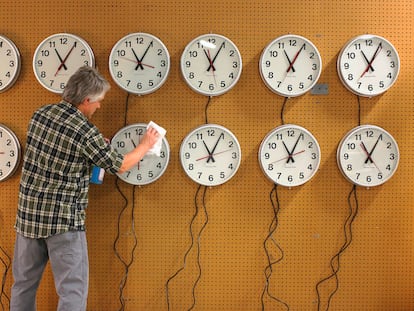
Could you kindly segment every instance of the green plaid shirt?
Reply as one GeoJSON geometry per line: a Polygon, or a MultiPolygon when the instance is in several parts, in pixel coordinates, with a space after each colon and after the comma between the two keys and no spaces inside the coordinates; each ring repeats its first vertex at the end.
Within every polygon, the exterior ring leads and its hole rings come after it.
{"type": "Polygon", "coordinates": [[[74,230],[85,230],[85,212],[88,202],[88,191],[91,165],[94,164],[113,174],[117,172],[121,166],[124,157],[119,154],[107,143],[99,131],[77,108],[66,102],[62,102],[42,107],[34,113],[29,125],[20,185],[17,216],[15,227],[18,233],[30,238],[45,238],[56,234],[74,230]]]}

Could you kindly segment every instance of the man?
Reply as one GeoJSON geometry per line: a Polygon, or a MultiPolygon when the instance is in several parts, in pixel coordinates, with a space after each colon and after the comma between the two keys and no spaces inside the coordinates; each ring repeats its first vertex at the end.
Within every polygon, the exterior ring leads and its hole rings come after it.
{"type": "Polygon", "coordinates": [[[85,212],[88,202],[88,191],[91,165],[96,165],[111,173],[121,173],[128,170],[143,158],[146,153],[157,141],[158,133],[150,127],[137,147],[128,154],[122,155],[116,152],[90,120],[94,113],[99,108],[110,85],[94,68],[84,66],[71,76],[64,90],[61,103],[43,106],[34,113],[29,125],[19,192],[18,208],[15,227],[17,232],[13,263],[14,284],[12,285],[10,311],[34,311],[36,307],[36,294],[46,263],[50,260],[57,292],[59,296],[58,311],[86,311],[89,269],[85,229],[85,212]]]}

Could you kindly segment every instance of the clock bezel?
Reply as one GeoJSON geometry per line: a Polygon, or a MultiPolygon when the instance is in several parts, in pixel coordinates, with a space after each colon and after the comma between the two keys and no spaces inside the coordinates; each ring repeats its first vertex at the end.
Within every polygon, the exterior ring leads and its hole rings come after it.
{"type": "Polygon", "coordinates": [[[21,69],[21,55],[19,50],[15,43],[9,38],[5,36],[0,34],[0,40],[1,40],[7,43],[10,47],[11,48],[14,55],[15,66],[16,68],[12,74],[12,75],[7,83],[1,86],[0,87],[0,93],[4,92],[8,90],[15,84],[18,79],[20,75],[21,69]]]}
{"type": "MultiPolygon", "coordinates": [[[[87,54],[89,64],[87,65],[91,67],[95,67],[95,56],[93,51],[91,47],[86,40],[79,36],[75,34],[69,33],[57,33],[50,35],[42,40],[37,47],[33,55],[32,68],[35,76],[40,85],[50,92],[61,95],[64,89],[60,88],[55,88],[51,86],[44,82],[44,81],[40,76],[40,71],[38,71],[36,62],[38,61],[38,56],[45,44],[49,41],[55,38],[64,37],[69,37],[75,41],[79,41],[83,46],[88,55],[87,54]]],[[[70,71],[67,75],[66,81],[63,82],[66,84],[72,74],[79,68],[84,65],[75,68],[70,71]]],[[[64,58],[66,56],[60,56],[64,58]]],[[[59,85],[59,82],[56,84],[59,85]]]]}
{"type": "Polygon", "coordinates": [[[189,87],[194,91],[199,94],[212,97],[217,96],[224,94],[233,89],[238,82],[241,76],[243,65],[242,56],[236,44],[231,40],[227,37],[223,35],[214,33],[206,33],[198,36],[190,41],[186,46],[183,51],[181,55],[180,62],[180,68],[181,74],[184,80],[189,87]],[[235,76],[232,81],[231,84],[225,87],[218,90],[209,91],[201,89],[195,86],[190,80],[186,74],[186,68],[185,63],[186,59],[186,55],[191,47],[198,42],[206,38],[214,38],[214,37],[222,40],[222,42],[226,42],[231,44],[232,48],[234,48],[238,58],[238,69],[235,76]]]}
{"type": "MultiPolygon", "coordinates": [[[[394,137],[387,131],[383,128],[376,125],[366,124],[364,125],[360,125],[353,128],[346,133],[338,144],[336,157],[338,167],[340,171],[347,181],[348,181],[355,185],[365,187],[367,188],[379,186],[387,182],[394,175],[397,170],[399,165],[400,155],[398,144],[394,137]],[[343,152],[341,152],[346,142],[348,142],[350,138],[358,133],[358,132],[367,130],[368,129],[374,129],[377,131],[381,132],[387,136],[392,142],[396,149],[397,155],[396,163],[391,173],[386,176],[381,182],[372,184],[368,184],[364,182],[356,180],[349,175],[345,170],[342,165],[342,156],[343,152]]],[[[368,157],[364,153],[364,157],[368,157]]]]}
{"type": "Polygon", "coordinates": [[[241,164],[242,152],[240,144],[236,136],[227,128],[221,125],[216,124],[212,123],[208,123],[197,127],[190,131],[184,138],[181,143],[179,154],[180,161],[182,168],[186,174],[190,179],[198,184],[206,186],[218,186],[223,184],[227,182],[233,178],[236,174],[241,164]],[[224,132],[234,141],[237,154],[237,158],[236,167],[234,167],[231,173],[223,179],[217,181],[213,179],[213,182],[200,181],[200,179],[197,179],[189,173],[185,165],[186,161],[184,158],[185,155],[184,152],[186,150],[185,145],[191,137],[201,131],[205,130],[210,128],[214,129],[218,129],[223,132],[224,132]]]}
{"type": "Polygon", "coordinates": [[[10,128],[5,125],[1,123],[0,124],[0,131],[5,131],[11,138],[14,145],[16,154],[16,160],[14,164],[14,166],[6,175],[0,176],[0,182],[7,180],[15,174],[19,166],[21,158],[21,145],[19,140],[16,134],[10,128]]]}
{"type": "MultiPolygon", "coordinates": [[[[168,141],[165,136],[162,139],[162,143],[165,148],[165,153],[166,158],[164,167],[160,170],[157,176],[149,180],[142,182],[137,181],[133,182],[133,181],[124,176],[128,171],[121,174],[117,173],[116,175],[123,181],[129,184],[137,186],[141,186],[148,185],[153,183],[162,177],[166,171],[169,164],[170,158],[170,147],[168,141]]],[[[120,135],[124,132],[130,129],[136,128],[138,127],[143,129],[145,133],[147,127],[147,123],[133,123],[135,124],[130,124],[123,127],[118,130],[114,135],[111,140],[111,146],[117,150],[120,153],[114,145],[116,137],[120,135]]],[[[141,160],[140,162],[145,160],[149,161],[149,157],[159,158],[155,155],[150,155],[146,154],[141,160]]],[[[127,153],[133,149],[126,151],[127,153]]]]}
{"type": "MultiPolygon", "coordinates": [[[[293,187],[300,186],[308,182],[315,176],[319,169],[321,161],[321,151],[319,143],[315,136],[308,130],[302,126],[294,124],[284,124],[277,127],[268,132],[261,142],[258,153],[258,158],[261,169],[264,175],[271,181],[276,184],[286,187],[293,187]],[[306,134],[313,142],[315,146],[317,156],[316,165],[312,169],[311,173],[307,177],[300,181],[296,183],[296,179],[292,182],[277,181],[279,180],[273,176],[269,174],[265,168],[265,162],[263,158],[265,145],[268,143],[269,139],[273,137],[277,133],[289,130],[290,129],[294,129],[306,134]]],[[[286,153],[285,153],[283,159],[286,158],[286,153]]],[[[289,168],[284,168],[285,170],[289,168]]]]}
{"type": "Polygon", "coordinates": [[[136,95],[147,95],[152,93],[160,89],[164,85],[168,78],[170,72],[171,64],[170,55],[168,49],[161,39],[154,35],[149,33],[141,32],[136,32],[134,33],[130,33],[119,39],[113,46],[110,53],[109,58],[109,71],[112,79],[117,86],[123,90],[129,93],[136,95]],[[140,36],[147,37],[156,41],[162,48],[165,54],[166,62],[166,69],[165,74],[158,84],[153,87],[147,89],[143,91],[140,91],[134,88],[126,86],[119,82],[116,78],[116,73],[112,70],[114,70],[112,64],[114,60],[114,54],[121,44],[126,40],[131,37],[137,37],[140,36]]]}
{"type": "MultiPolygon", "coordinates": [[[[305,94],[311,90],[317,83],[321,75],[322,69],[323,64],[321,55],[317,47],[312,41],[307,38],[300,35],[292,34],[285,34],[274,39],[267,44],[263,50],[260,57],[259,64],[259,70],[262,80],[268,89],[270,89],[272,92],[284,97],[296,97],[301,96],[305,94]],[[313,49],[316,53],[317,60],[318,64],[317,73],[312,83],[305,87],[300,91],[296,91],[296,87],[292,89],[293,91],[286,90],[286,91],[275,86],[270,82],[266,76],[265,71],[265,60],[269,57],[265,54],[269,53],[269,49],[270,49],[277,43],[289,39],[289,38],[302,40],[313,49]]],[[[294,62],[294,59],[288,61],[294,62]]],[[[284,80],[280,82],[284,84],[284,80]]]]}

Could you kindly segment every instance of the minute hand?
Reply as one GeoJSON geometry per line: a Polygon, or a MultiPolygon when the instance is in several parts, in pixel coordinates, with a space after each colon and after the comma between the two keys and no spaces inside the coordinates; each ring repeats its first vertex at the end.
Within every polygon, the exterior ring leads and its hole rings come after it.
{"type": "Polygon", "coordinates": [[[214,57],[211,61],[209,67],[208,66],[207,71],[209,71],[214,63],[221,50],[225,44],[224,45],[224,41],[220,46],[219,50],[217,52],[214,57]]]}

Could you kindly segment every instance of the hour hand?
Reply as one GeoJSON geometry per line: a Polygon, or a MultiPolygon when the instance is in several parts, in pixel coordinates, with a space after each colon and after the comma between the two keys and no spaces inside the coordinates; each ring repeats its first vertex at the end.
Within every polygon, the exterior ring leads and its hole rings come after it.
{"type": "Polygon", "coordinates": [[[203,139],[203,143],[208,153],[208,157],[206,162],[208,163],[211,159],[213,162],[215,162],[215,159],[213,157],[212,151],[211,153],[210,151],[204,140],[203,139]]]}

